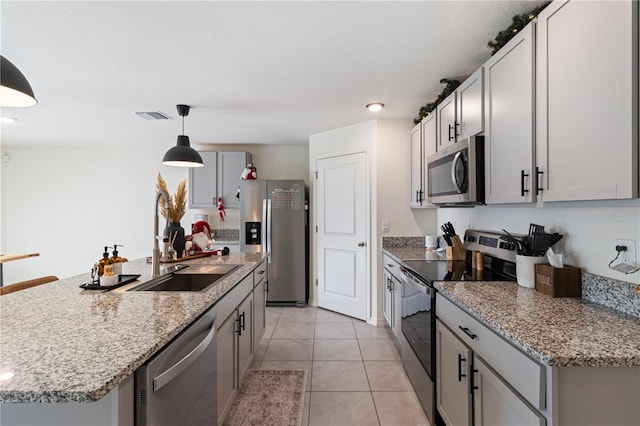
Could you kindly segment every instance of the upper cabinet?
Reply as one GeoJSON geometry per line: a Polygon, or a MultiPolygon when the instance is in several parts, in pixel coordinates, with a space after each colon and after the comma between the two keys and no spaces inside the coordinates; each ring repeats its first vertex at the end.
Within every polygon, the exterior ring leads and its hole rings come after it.
{"type": "Polygon", "coordinates": [[[555,1],[539,14],[537,31],[536,96],[536,153],[539,172],[539,195],[543,201],[555,201],[634,198],[638,196],[638,103],[638,36],[637,31],[638,3],[629,1],[599,2],[567,1],[555,1]]]}
{"type": "Polygon", "coordinates": [[[421,207],[426,197],[424,196],[423,179],[423,172],[422,139],[421,131],[422,131],[421,123],[418,123],[411,131],[411,157],[410,162],[411,166],[410,207],[421,207]]]}
{"type": "Polygon", "coordinates": [[[484,112],[485,120],[485,199],[487,204],[498,203],[521,203],[534,201],[533,177],[534,125],[534,41],[535,23],[532,22],[513,38],[484,65],[485,81],[484,112]]]}
{"type": "Polygon", "coordinates": [[[224,208],[239,208],[239,201],[236,196],[241,175],[247,163],[251,162],[251,154],[247,152],[225,152],[204,151],[200,152],[204,162],[204,167],[189,169],[189,189],[188,193],[189,199],[188,208],[213,208],[218,206],[217,198],[222,196],[224,208]]]}
{"type": "Polygon", "coordinates": [[[481,133],[484,129],[483,104],[483,71],[482,68],[475,72],[458,87],[455,92],[450,95],[438,105],[436,112],[438,124],[437,149],[445,148],[469,136],[481,133]]]}
{"type": "Polygon", "coordinates": [[[427,202],[428,181],[427,174],[427,157],[436,152],[437,137],[437,123],[436,114],[431,113],[412,129],[411,134],[411,182],[410,207],[416,208],[423,207],[435,207],[427,202]]]}
{"type": "Polygon", "coordinates": [[[240,201],[237,196],[240,178],[246,166],[251,160],[251,154],[246,152],[218,152],[217,183],[217,189],[218,197],[222,197],[224,208],[239,208],[240,201]]]}
{"type": "Polygon", "coordinates": [[[458,133],[457,140],[461,140],[484,131],[483,97],[484,75],[484,69],[481,67],[468,78],[457,88],[456,92],[458,98],[456,104],[456,113],[458,124],[458,133]]]}
{"type": "Polygon", "coordinates": [[[437,107],[436,111],[438,126],[437,151],[452,145],[457,141],[456,136],[457,127],[456,114],[456,109],[457,93],[454,92],[441,102],[437,107]]]}
{"type": "Polygon", "coordinates": [[[203,160],[204,167],[189,168],[188,191],[188,208],[211,208],[216,206],[217,186],[217,177],[216,173],[217,165],[217,152],[213,151],[199,152],[203,160]]]}

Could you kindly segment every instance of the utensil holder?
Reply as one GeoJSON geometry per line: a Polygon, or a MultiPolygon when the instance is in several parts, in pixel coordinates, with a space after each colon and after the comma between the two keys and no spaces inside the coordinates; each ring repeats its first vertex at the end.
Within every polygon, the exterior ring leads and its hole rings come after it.
{"type": "Polygon", "coordinates": [[[535,288],[535,264],[545,263],[547,260],[546,256],[532,256],[516,255],[516,276],[518,285],[527,288],[535,288]]]}
{"type": "Polygon", "coordinates": [[[466,260],[466,251],[458,235],[453,235],[455,236],[451,237],[452,245],[446,247],[446,260],[466,260]]]}

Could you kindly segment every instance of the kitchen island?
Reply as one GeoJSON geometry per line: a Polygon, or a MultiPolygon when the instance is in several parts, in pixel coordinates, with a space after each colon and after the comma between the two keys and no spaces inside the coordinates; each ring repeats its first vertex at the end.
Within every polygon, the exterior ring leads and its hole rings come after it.
{"type": "MultiPolygon", "coordinates": [[[[251,273],[265,257],[262,253],[232,253],[227,256],[214,256],[191,260],[184,264],[226,263],[241,265],[204,292],[155,292],[135,291],[120,293],[84,290],[78,286],[91,280],[88,273],[2,296],[0,300],[0,403],[0,412],[13,409],[5,403],[68,403],[89,409],[129,381],[133,372],[209,308],[218,302],[245,277],[251,273]]],[[[140,281],[150,280],[151,266],[144,258],[123,264],[123,274],[141,274],[140,281]]],[[[39,404],[64,406],[68,404],[39,404]]]]}

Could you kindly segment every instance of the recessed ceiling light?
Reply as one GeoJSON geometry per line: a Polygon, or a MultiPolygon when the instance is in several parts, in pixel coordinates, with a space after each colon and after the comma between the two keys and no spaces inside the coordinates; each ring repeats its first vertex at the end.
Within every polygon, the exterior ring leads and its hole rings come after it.
{"type": "Polygon", "coordinates": [[[16,122],[17,120],[16,118],[3,116],[1,117],[0,118],[0,122],[5,124],[12,123],[16,122]]]}
{"type": "Polygon", "coordinates": [[[377,112],[383,109],[385,104],[377,102],[375,103],[370,103],[366,105],[366,107],[369,111],[373,112],[377,112]]]}

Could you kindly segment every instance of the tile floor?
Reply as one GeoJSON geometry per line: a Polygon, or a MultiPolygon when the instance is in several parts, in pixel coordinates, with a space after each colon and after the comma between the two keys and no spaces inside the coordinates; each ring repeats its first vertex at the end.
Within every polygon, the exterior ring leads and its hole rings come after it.
{"type": "Polygon", "coordinates": [[[425,425],[429,424],[402,366],[398,349],[386,328],[372,326],[364,322],[329,311],[308,306],[304,308],[286,307],[268,307],[266,332],[254,356],[253,368],[307,369],[308,373],[303,426],[371,425],[393,426],[425,425]]]}

